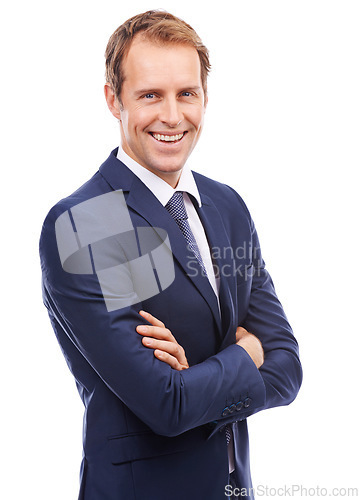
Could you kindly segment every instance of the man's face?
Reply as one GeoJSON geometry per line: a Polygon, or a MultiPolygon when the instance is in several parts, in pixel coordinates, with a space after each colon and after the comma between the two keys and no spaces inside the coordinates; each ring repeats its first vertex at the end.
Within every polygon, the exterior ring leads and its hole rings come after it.
{"type": "Polygon", "coordinates": [[[175,188],[184,164],[198,141],[202,129],[206,104],[206,100],[202,86],[200,61],[197,51],[191,46],[174,44],[158,45],[138,37],[134,39],[123,65],[125,77],[121,94],[121,103],[118,107],[121,126],[122,146],[125,152],[141,165],[165,180],[175,188]]]}

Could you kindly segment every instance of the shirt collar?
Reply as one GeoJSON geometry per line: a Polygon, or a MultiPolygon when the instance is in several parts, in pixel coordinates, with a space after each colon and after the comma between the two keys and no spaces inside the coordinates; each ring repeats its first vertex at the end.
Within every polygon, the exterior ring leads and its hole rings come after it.
{"type": "Polygon", "coordinates": [[[124,152],[121,146],[119,146],[117,156],[117,158],[129,168],[146,186],[157,198],[164,207],[176,191],[183,191],[193,196],[196,200],[200,208],[202,206],[201,198],[192,172],[187,163],[183,167],[179,181],[176,188],[174,189],[165,181],[149,170],[143,167],[124,152]]]}

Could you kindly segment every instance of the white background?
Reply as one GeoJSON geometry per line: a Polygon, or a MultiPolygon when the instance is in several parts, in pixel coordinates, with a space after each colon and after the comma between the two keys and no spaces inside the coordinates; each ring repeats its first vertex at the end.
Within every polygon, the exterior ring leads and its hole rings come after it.
{"type": "MultiPolygon", "coordinates": [[[[268,0],[196,3],[192,0],[153,2],[77,1],[48,2],[37,0],[13,2],[1,11],[1,165],[2,263],[1,450],[4,461],[2,465],[1,499],[67,500],[77,498],[79,469],[81,458],[82,404],[55,338],[41,298],[38,240],[42,222],[50,207],[89,178],[119,142],[118,124],[108,111],[103,96],[105,46],[110,35],[129,16],[159,6],[183,18],[197,30],[210,51],[213,69],[209,82],[209,102],[204,133],[192,157],[192,168],[232,186],[245,198],[257,226],[264,256],[300,345],[305,379],[297,400],[291,406],[269,410],[249,419],[253,481],[255,486],[273,488],[296,485],[306,488],[358,487],[358,265],[357,181],[359,116],[359,2],[346,0],[268,0]]],[[[263,495],[258,489],[257,498],[278,498],[282,493],[263,495]]]]}

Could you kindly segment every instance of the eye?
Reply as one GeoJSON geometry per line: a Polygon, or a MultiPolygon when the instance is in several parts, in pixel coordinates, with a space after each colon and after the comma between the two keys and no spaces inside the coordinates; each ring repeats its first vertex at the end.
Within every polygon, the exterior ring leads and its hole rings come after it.
{"type": "Polygon", "coordinates": [[[181,95],[185,97],[189,97],[194,94],[192,94],[192,93],[188,91],[183,91],[181,95]]]}
{"type": "Polygon", "coordinates": [[[144,98],[147,99],[152,99],[156,96],[152,93],[147,93],[149,94],[145,94],[144,98]]]}

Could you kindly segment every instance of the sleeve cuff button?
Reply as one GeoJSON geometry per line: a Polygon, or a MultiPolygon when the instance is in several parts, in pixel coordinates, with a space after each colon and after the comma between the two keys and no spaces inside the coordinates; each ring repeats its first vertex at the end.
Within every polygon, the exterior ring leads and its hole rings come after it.
{"type": "Polygon", "coordinates": [[[236,404],[236,411],[240,411],[243,407],[243,403],[244,402],[240,401],[236,404]]]}
{"type": "Polygon", "coordinates": [[[251,398],[247,397],[246,399],[245,397],[244,403],[244,407],[247,408],[250,406],[252,401],[251,398]]]}

